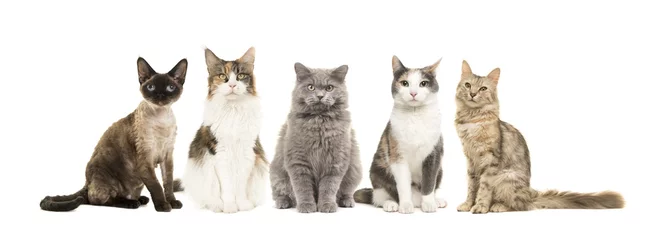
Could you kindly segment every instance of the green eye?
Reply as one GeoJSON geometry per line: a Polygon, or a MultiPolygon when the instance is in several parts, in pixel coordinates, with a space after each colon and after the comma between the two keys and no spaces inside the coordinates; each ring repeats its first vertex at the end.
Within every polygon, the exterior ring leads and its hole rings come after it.
{"type": "Polygon", "coordinates": [[[428,86],[428,81],[424,81],[420,82],[420,87],[424,87],[428,86]]]}
{"type": "Polygon", "coordinates": [[[466,82],[465,84],[464,84],[466,88],[470,88],[471,86],[471,84],[466,82]]]}
{"type": "Polygon", "coordinates": [[[247,78],[249,76],[246,74],[240,74],[236,77],[240,80],[247,78]]]}
{"type": "Polygon", "coordinates": [[[330,85],[329,84],[326,88],[326,91],[330,92],[334,90],[334,86],[330,85]]]}
{"type": "Polygon", "coordinates": [[[315,89],[313,85],[309,85],[307,86],[308,90],[313,91],[315,89]]]}
{"type": "Polygon", "coordinates": [[[402,86],[407,87],[409,86],[409,82],[404,80],[405,81],[402,81],[400,82],[402,86]]]}
{"type": "Polygon", "coordinates": [[[487,87],[482,87],[478,90],[483,91],[487,90],[487,87]]]}
{"type": "Polygon", "coordinates": [[[219,77],[222,81],[223,79],[225,83],[228,82],[227,76],[225,74],[222,74],[218,75],[218,79],[219,77]]]}

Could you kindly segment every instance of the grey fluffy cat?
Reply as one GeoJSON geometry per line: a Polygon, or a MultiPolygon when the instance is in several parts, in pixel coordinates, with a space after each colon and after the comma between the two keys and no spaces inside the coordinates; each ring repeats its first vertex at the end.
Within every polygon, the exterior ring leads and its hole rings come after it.
{"type": "Polygon", "coordinates": [[[616,192],[606,191],[595,193],[560,192],[555,190],[541,192],[535,190],[530,187],[531,168],[530,155],[525,139],[519,131],[509,123],[500,120],[497,93],[497,88],[500,72],[498,67],[485,76],[479,76],[473,73],[467,62],[463,60],[461,80],[457,88],[456,97],[457,110],[455,124],[462,143],[464,152],[468,160],[468,192],[466,201],[459,206],[456,210],[477,213],[516,211],[525,211],[535,209],[592,209],[621,208],[625,205],[622,196],[616,192]]]}
{"type": "Polygon", "coordinates": [[[292,105],[287,121],[281,129],[274,159],[270,167],[270,179],[272,190],[272,196],[277,208],[282,209],[294,207],[301,213],[321,212],[326,213],[336,212],[338,207],[354,207],[353,192],[360,182],[362,177],[359,153],[354,131],[351,126],[351,118],[348,109],[348,96],[345,83],[348,67],[344,65],[334,69],[311,69],[300,63],[294,63],[297,80],[292,93],[292,105]]]}

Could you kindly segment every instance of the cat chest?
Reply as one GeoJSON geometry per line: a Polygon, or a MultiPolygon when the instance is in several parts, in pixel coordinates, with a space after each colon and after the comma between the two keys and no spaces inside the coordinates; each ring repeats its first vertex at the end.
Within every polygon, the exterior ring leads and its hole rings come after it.
{"type": "Polygon", "coordinates": [[[422,158],[431,153],[434,147],[438,142],[441,135],[440,122],[440,118],[434,117],[427,118],[421,117],[399,117],[401,116],[391,118],[391,134],[397,141],[399,150],[404,154],[414,154],[417,158],[422,158]]]}

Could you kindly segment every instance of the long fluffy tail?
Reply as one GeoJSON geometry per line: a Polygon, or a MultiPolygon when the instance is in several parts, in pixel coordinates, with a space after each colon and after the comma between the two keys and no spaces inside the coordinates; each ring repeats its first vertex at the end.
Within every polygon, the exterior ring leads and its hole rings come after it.
{"type": "Polygon", "coordinates": [[[625,204],[624,198],[618,193],[611,191],[605,191],[594,193],[581,193],[565,191],[547,190],[549,191],[539,192],[534,202],[534,207],[542,209],[610,209],[623,208],[625,204]]]}
{"type": "Polygon", "coordinates": [[[173,192],[179,192],[184,191],[184,187],[181,179],[176,179],[174,180],[173,181],[173,192]]]}
{"type": "Polygon", "coordinates": [[[360,203],[372,204],[373,202],[373,189],[369,188],[362,188],[364,189],[360,189],[354,192],[353,197],[355,201],[355,202],[360,203]]]}
{"type": "Polygon", "coordinates": [[[75,193],[70,195],[58,196],[46,196],[40,203],[40,209],[47,211],[56,211],[58,212],[71,211],[77,208],[82,204],[87,203],[87,190],[84,186],[84,188],[75,193]]]}

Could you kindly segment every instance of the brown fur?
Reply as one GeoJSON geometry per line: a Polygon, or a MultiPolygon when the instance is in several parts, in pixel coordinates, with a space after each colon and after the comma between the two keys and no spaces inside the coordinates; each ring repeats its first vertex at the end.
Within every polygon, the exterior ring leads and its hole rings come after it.
{"type": "Polygon", "coordinates": [[[499,119],[499,106],[497,96],[497,84],[499,79],[500,69],[496,68],[486,76],[480,76],[473,74],[467,62],[463,61],[461,80],[458,86],[456,95],[457,111],[455,122],[458,134],[461,140],[464,152],[468,160],[468,192],[466,201],[456,208],[460,211],[470,211],[474,213],[517,211],[531,210],[537,208],[568,209],[584,209],[621,208],[625,205],[621,195],[615,192],[607,191],[596,193],[559,192],[554,190],[539,192],[530,187],[531,170],[530,155],[525,139],[515,127],[499,119]]]}
{"type": "Polygon", "coordinates": [[[49,211],[72,211],[81,204],[127,208],[137,208],[148,203],[148,198],[140,195],[143,189],[144,185],[148,188],[156,210],[165,212],[182,207],[181,201],[176,200],[173,191],[181,189],[179,180],[173,180],[173,150],[176,133],[176,123],[170,106],[180,97],[187,67],[187,62],[184,58],[167,74],[156,74],[144,59],[139,57],[138,64],[139,80],[145,100],[130,114],[114,123],[104,132],[97,145],[86,168],[86,181],[84,186],[81,190],[74,194],[66,196],[45,197],[40,203],[41,209],[49,211]],[[162,172],[162,187],[158,180],[154,170],[159,165],[162,172]],[[171,94],[163,92],[170,84],[173,88],[171,94]],[[151,90],[146,90],[149,85],[151,90]]]}
{"type": "Polygon", "coordinates": [[[205,49],[205,54],[211,57],[207,57],[207,63],[209,75],[208,82],[208,94],[207,98],[210,100],[212,98],[215,91],[221,84],[225,82],[225,79],[220,76],[227,75],[232,72],[237,74],[242,73],[248,75],[247,79],[238,81],[244,81],[248,86],[247,92],[255,97],[257,95],[255,77],[253,73],[254,67],[255,51],[254,47],[250,47],[243,56],[235,60],[227,61],[219,58],[209,49],[205,49]]]}

